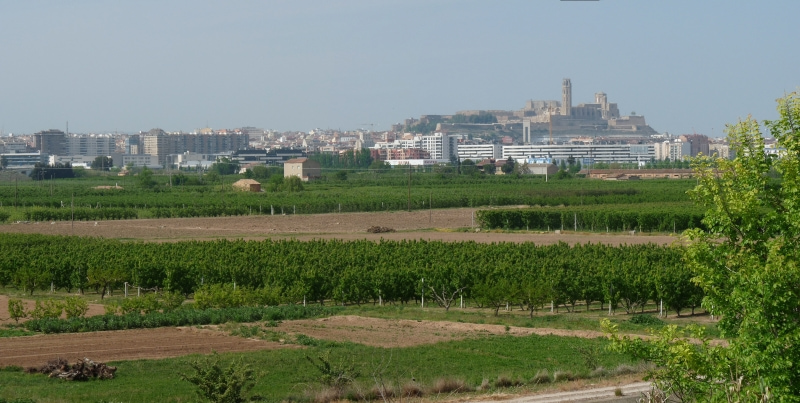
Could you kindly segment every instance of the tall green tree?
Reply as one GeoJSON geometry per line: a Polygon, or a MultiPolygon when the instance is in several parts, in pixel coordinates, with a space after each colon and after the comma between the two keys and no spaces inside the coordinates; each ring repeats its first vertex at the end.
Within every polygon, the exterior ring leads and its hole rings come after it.
{"type": "Polygon", "coordinates": [[[215,163],[211,165],[210,170],[220,175],[230,175],[238,173],[239,169],[238,163],[234,162],[227,158],[223,158],[218,159],[215,163]]]}
{"type": "Polygon", "coordinates": [[[514,170],[516,164],[514,160],[511,156],[509,156],[505,164],[501,166],[501,169],[503,173],[507,174],[511,174],[514,170]]]}
{"type": "MultiPolygon", "coordinates": [[[[783,152],[776,157],[765,155],[760,123],[750,117],[726,128],[728,140],[737,154],[733,160],[702,156],[692,162],[699,184],[689,193],[693,199],[707,208],[703,222],[707,230],[689,229],[685,234],[689,241],[685,261],[696,274],[693,281],[705,291],[704,307],[720,319],[718,327],[729,342],[727,347],[692,343],[674,327],[668,327],[655,342],[634,341],[616,338],[616,347],[660,364],[653,376],[662,390],[674,393],[684,400],[723,401],[765,401],[800,402],[800,95],[793,93],[778,100],[779,119],[763,122],[783,152]],[[771,169],[779,174],[779,180],[770,179],[771,169]]],[[[700,328],[687,335],[703,338],[700,328]]],[[[607,327],[613,333],[614,327],[606,322],[607,327]]]]}
{"type": "Polygon", "coordinates": [[[153,177],[153,172],[145,166],[137,176],[137,180],[140,187],[147,189],[151,189],[155,187],[157,183],[153,177]]]}
{"type": "Polygon", "coordinates": [[[107,156],[99,156],[94,159],[90,165],[91,169],[96,170],[109,171],[113,164],[113,159],[107,156]]]}

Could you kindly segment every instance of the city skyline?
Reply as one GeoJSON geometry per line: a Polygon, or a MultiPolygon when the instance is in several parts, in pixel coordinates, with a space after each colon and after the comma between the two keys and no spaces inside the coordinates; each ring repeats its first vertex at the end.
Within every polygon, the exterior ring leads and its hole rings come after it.
{"type": "Polygon", "coordinates": [[[383,131],[404,119],[427,114],[452,114],[460,110],[494,109],[519,110],[530,99],[560,99],[560,79],[570,76],[575,83],[574,103],[591,102],[595,92],[605,92],[618,103],[622,114],[643,114],[654,130],[679,134],[695,132],[722,137],[724,125],[751,114],[758,119],[776,118],[773,100],[800,86],[795,70],[799,56],[788,50],[794,35],[792,18],[800,9],[800,4],[789,1],[733,3],[725,1],[650,3],[628,1],[570,2],[391,1],[275,2],[106,2],[85,0],[72,2],[0,2],[0,45],[4,74],[0,76],[0,125],[4,134],[63,129],[69,120],[70,132],[137,132],[158,127],[170,131],[251,126],[281,131],[372,128],[383,131]]]}

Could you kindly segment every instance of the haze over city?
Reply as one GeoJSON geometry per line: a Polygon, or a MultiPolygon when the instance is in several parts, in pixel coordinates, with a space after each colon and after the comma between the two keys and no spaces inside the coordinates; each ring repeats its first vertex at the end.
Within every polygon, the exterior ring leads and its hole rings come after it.
{"type": "Polygon", "coordinates": [[[31,133],[68,124],[71,132],[136,132],[157,127],[167,130],[253,126],[282,131],[321,128],[386,130],[403,119],[428,114],[449,114],[468,109],[520,109],[529,99],[560,99],[562,77],[573,80],[573,102],[592,102],[595,92],[606,92],[626,115],[636,111],[657,131],[723,136],[723,126],[751,113],[757,119],[775,118],[774,100],[800,86],[796,71],[800,56],[792,49],[800,3],[793,1],[754,2],[514,1],[234,1],[106,2],[90,1],[0,2],[0,127],[3,133],[31,133]]]}

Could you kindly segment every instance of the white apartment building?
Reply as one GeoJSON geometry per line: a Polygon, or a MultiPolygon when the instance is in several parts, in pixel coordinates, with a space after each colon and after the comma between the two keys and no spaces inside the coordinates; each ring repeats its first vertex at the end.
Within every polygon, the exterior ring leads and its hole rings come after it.
{"type": "Polygon", "coordinates": [[[131,166],[140,167],[146,167],[155,169],[162,168],[162,166],[158,161],[158,157],[154,155],[142,154],[132,154],[112,153],[108,155],[112,158],[112,164],[116,167],[124,167],[130,164],[131,166]]]}
{"type": "Polygon", "coordinates": [[[487,159],[493,159],[497,160],[502,158],[502,146],[498,144],[459,144],[457,150],[457,154],[460,161],[463,161],[467,159],[477,162],[487,159]]]}
{"type": "Polygon", "coordinates": [[[439,133],[435,133],[431,135],[414,136],[413,138],[407,139],[396,140],[392,142],[376,142],[374,148],[392,149],[396,149],[400,148],[407,149],[415,148],[424,150],[429,153],[432,160],[449,160],[451,156],[458,156],[458,137],[439,133]]]}
{"type": "Polygon", "coordinates": [[[590,164],[594,162],[645,163],[655,156],[654,144],[614,144],[610,145],[602,144],[583,144],[579,145],[573,144],[563,144],[561,145],[524,145],[504,146],[502,150],[502,159],[510,158],[517,160],[523,160],[530,157],[549,158],[556,160],[565,160],[571,157],[579,161],[583,164],[590,164]]]}
{"type": "Polygon", "coordinates": [[[654,144],[655,154],[655,159],[660,161],[669,158],[670,161],[675,161],[682,160],[691,156],[691,143],[687,142],[681,142],[680,140],[666,141],[654,144]]]}
{"type": "Polygon", "coordinates": [[[67,155],[86,156],[110,155],[116,151],[116,138],[109,136],[71,136],[66,138],[66,145],[67,155]]]}

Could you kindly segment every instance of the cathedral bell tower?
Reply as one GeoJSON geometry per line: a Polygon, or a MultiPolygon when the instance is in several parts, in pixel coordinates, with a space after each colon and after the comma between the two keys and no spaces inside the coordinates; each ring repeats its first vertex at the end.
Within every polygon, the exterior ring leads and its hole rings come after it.
{"type": "Polygon", "coordinates": [[[572,97],[571,80],[568,78],[564,78],[562,84],[562,98],[561,115],[566,116],[571,116],[571,103],[572,97]]]}

